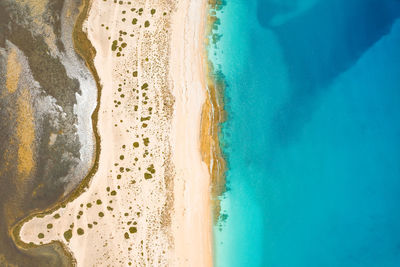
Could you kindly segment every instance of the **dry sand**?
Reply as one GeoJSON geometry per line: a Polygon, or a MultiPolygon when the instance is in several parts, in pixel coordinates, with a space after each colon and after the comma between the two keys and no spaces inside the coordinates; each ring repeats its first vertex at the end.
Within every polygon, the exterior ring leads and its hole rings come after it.
{"type": "Polygon", "coordinates": [[[49,214],[34,217],[23,225],[19,236],[24,243],[45,244],[56,240],[64,242],[79,266],[212,266],[212,237],[210,195],[210,176],[207,165],[202,161],[200,149],[200,129],[201,113],[206,93],[203,52],[206,9],[206,0],[176,0],[107,1],[95,0],[92,4],[85,26],[90,40],[97,52],[94,62],[102,85],[102,91],[98,121],[101,148],[98,169],[86,191],[72,201],[49,214]]]}
{"type": "Polygon", "coordinates": [[[205,100],[205,60],[204,53],[205,37],[206,5],[205,1],[193,1],[179,1],[177,14],[173,18],[171,52],[172,65],[171,74],[174,82],[175,110],[173,118],[173,133],[172,137],[173,151],[173,160],[176,170],[174,195],[175,199],[175,214],[173,218],[173,234],[177,253],[176,262],[173,266],[212,266],[212,229],[210,199],[211,194],[210,175],[207,165],[202,161],[200,150],[200,131],[202,107],[205,100]]]}

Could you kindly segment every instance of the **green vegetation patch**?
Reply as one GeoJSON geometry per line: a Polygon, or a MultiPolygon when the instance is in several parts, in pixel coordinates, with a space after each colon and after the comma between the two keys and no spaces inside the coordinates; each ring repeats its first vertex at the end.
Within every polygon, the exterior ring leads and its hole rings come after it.
{"type": "Polygon", "coordinates": [[[84,234],[84,230],[82,228],[78,228],[77,231],[78,236],[79,235],[83,235],[84,234]]]}
{"type": "Polygon", "coordinates": [[[118,47],[118,41],[116,40],[115,39],[112,43],[111,49],[113,50],[111,51],[116,51],[116,50],[118,47]]]}
{"type": "Polygon", "coordinates": [[[145,137],[147,138],[143,138],[143,142],[145,146],[148,146],[149,142],[150,144],[149,138],[145,137]]]}
{"type": "Polygon", "coordinates": [[[151,164],[147,169],[150,173],[154,174],[156,172],[153,164],[151,164]]]}
{"type": "Polygon", "coordinates": [[[66,231],[65,230],[64,234],[63,234],[66,241],[69,242],[72,237],[72,230],[70,229],[66,231]]]}
{"type": "Polygon", "coordinates": [[[150,120],[151,117],[149,116],[145,117],[141,117],[140,122],[141,120],[141,122],[150,120]]]}

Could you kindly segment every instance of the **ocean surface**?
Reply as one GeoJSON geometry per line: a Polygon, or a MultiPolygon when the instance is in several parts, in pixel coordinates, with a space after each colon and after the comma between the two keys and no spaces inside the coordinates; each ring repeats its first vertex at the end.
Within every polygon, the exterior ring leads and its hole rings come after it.
{"type": "Polygon", "coordinates": [[[320,267],[355,266],[400,267],[400,0],[226,0],[226,5],[217,13],[220,23],[217,33],[222,35],[216,46],[209,45],[209,57],[226,80],[225,101],[228,118],[222,126],[221,143],[228,163],[227,178],[228,191],[221,197],[223,217],[215,228],[215,266],[320,267]]]}

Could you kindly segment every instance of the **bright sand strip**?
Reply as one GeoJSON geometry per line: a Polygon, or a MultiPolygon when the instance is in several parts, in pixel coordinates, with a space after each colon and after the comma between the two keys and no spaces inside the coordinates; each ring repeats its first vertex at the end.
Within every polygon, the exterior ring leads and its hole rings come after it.
{"type": "Polygon", "coordinates": [[[176,171],[174,196],[175,200],[175,213],[173,217],[173,235],[175,239],[175,248],[177,252],[177,264],[172,266],[212,266],[212,226],[210,200],[211,194],[210,176],[207,165],[202,161],[202,156],[200,152],[200,135],[201,115],[205,97],[206,82],[205,67],[205,24],[207,17],[206,11],[207,3],[203,0],[189,0],[185,1],[179,1],[177,14],[173,18],[171,52],[171,75],[174,81],[175,111],[173,119],[173,157],[176,171]]]}
{"type": "Polygon", "coordinates": [[[98,128],[101,141],[98,169],[86,191],[70,202],[48,214],[34,217],[23,225],[20,232],[20,240],[37,245],[58,241],[63,242],[70,251],[79,266],[212,266],[211,234],[210,177],[207,166],[201,159],[200,146],[200,124],[202,107],[205,97],[203,45],[207,2],[198,0],[179,0],[176,4],[173,0],[110,1],[95,0],[92,4],[86,25],[89,39],[97,52],[94,62],[102,85],[102,92],[98,117],[98,128]]]}

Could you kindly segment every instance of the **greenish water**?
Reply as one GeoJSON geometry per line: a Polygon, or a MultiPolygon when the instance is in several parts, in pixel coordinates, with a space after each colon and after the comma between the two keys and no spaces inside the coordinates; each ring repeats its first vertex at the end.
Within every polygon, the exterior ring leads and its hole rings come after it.
{"type": "Polygon", "coordinates": [[[227,0],[225,6],[217,15],[221,23],[217,32],[222,36],[216,47],[209,46],[210,58],[223,74],[227,84],[225,97],[228,119],[222,126],[221,142],[228,162],[227,179],[228,191],[222,198],[222,211],[228,217],[215,228],[215,266],[308,266],[400,266],[400,19],[400,2],[395,0],[310,0],[288,1],[266,0],[227,0]]]}

